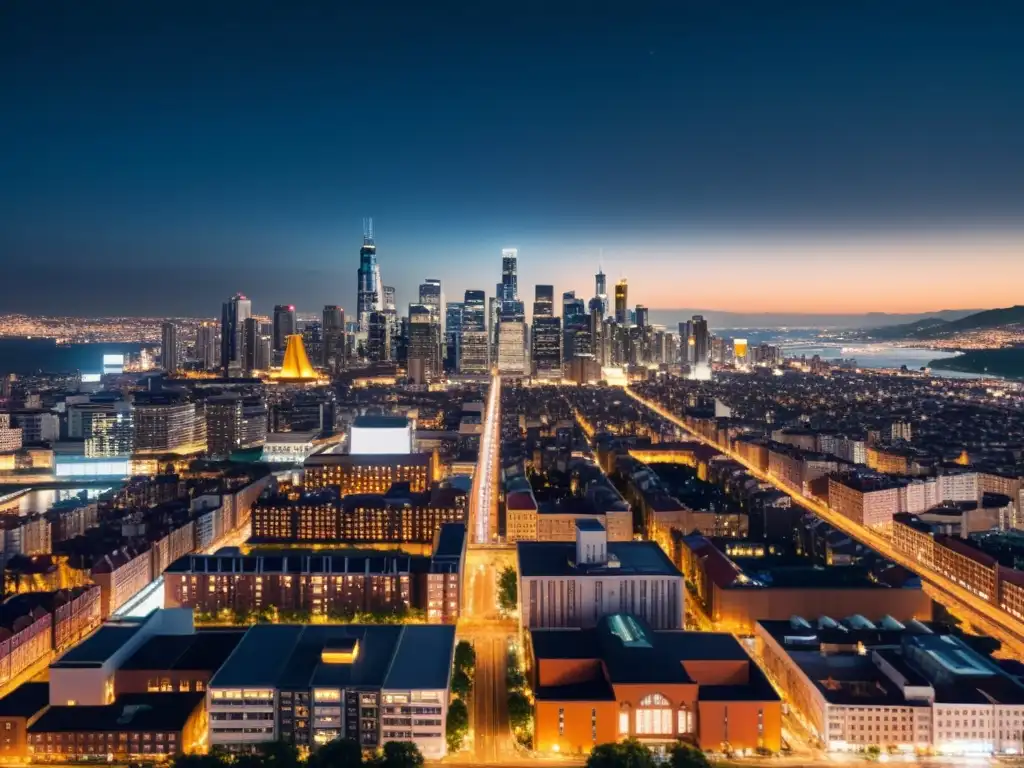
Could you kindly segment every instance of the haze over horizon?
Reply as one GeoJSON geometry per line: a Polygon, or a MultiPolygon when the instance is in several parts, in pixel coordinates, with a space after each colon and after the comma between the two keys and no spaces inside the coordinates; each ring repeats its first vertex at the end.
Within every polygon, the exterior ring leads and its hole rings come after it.
{"type": "Polygon", "coordinates": [[[1015,72],[1024,71],[1024,49],[1017,39],[1024,7],[1007,2],[967,8],[956,2],[839,5],[808,2],[642,3],[577,12],[558,4],[525,2],[512,15],[488,4],[456,4],[447,9],[371,4],[178,3],[159,10],[114,0],[83,2],[10,2],[0,20],[0,97],[5,105],[0,141],[8,149],[0,195],[0,255],[18,274],[0,290],[3,312],[215,316],[222,301],[237,290],[252,296],[260,312],[285,302],[311,312],[329,302],[353,310],[362,217],[374,216],[383,282],[396,287],[402,308],[425,278],[440,277],[449,301],[471,288],[495,291],[502,247],[519,247],[521,296],[529,305],[535,282],[590,297],[596,268],[629,281],[629,302],[654,308],[707,307],[719,312],[809,314],[913,313],[1019,304],[1024,274],[1024,108],[1015,72]]]}

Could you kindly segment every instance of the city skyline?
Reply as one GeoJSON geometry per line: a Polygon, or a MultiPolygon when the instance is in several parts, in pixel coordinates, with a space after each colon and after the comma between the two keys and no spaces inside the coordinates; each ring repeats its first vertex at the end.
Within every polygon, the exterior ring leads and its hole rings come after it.
{"type": "Polygon", "coordinates": [[[13,312],[200,314],[237,290],[301,306],[354,305],[352,258],[362,217],[375,216],[381,263],[404,304],[426,277],[437,277],[458,292],[492,285],[491,254],[519,247],[523,285],[542,283],[586,295],[599,263],[613,282],[623,275],[647,306],[762,311],[924,311],[1009,305],[1024,273],[1019,102],[1012,72],[1024,69],[1024,54],[1011,33],[1021,22],[1021,8],[997,3],[963,13],[956,2],[931,3],[924,17],[909,6],[738,3],[725,9],[678,3],[648,12],[575,14],[570,8],[525,7],[512,19],[491,8],[453,17],[407,9],[398,20],[386,8],[354,9],[323,2],[296,8],[178,5],[157,15],[113,1],[82,7],[43,2],[13,4],[0,30],[0,62],[11,75],[0,86],[9,117],[0,127],[0,140],[14,148],[0,196],[0,254],[20,266],[17,283],[0,296],[13,312]],[[352,29],[377,30],[372,67],[345,40],[352,29]]]}

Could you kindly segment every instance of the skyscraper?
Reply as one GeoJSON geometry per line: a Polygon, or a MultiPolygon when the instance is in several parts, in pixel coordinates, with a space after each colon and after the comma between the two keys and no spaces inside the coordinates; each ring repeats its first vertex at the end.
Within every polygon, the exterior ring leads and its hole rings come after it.
{"type": "Polygon", "coordinates": [[[462,325],[464,306],[462,302],[450,302],[446,305],[444,333],[445,343],[444,368],[446,372],[455,373],[458,369],[458,362],[460,355],[462,325]]]}
{"type": "Polygon", "coordinates": [[[699,365],[704,364],[706,365],[710,363],[710,341],[707,322],[702,315],[693,315],[694,357],[695,363],[699,365]]]}
{"type": "Polygon", "coordinates": [[[649,324],[649,311],[646,306],[638,304],[635,308],[636,325],[641,328],[646,328],[649,324]]]}
{"type": "Polygon", "coordinates": [[[625,278],[621,278],[615,285],[615,319],[618,324],[625,325],[628,319],[627,282],[625,278]]]}
{"type": "Polygon", "coordinates": [[[562,338],[562,319],[551,314],[539,314],[535,311],[532,321],[532,342],[531,346],[532,368],[533,374],[539,378],[560,378],[562,370],[562,356],[561,352],[562,338]]]}
{"type": "Polygon", "coordinates": [[[273,350],[280,352],[284,352],[287,342],[287,337],[296,333],[297,329],[296,314],[294,305],[275,305],[273,313],[273,350]]]}
{"type": "Polygon", "coordinates": [[[500,299],[503,303],[512,302],[518,300],[518,284],[517,269],[518,251],[514,248],[502,249],[502,277],[500,299]]]}
{"type": "Polygon", "coordinates": [[[347,361],[344,309],[337,305],[325,305],[322,314],[323,344],[323,364],[329,368],[332,364],[335,369],[343,368],[347,361]]]}
{"type": "Polygon", "coordinates": [[[590,320],[583,300],[575,296],[575,290],[562,293],[563,332],[562,353],[563,359],[568,360],[581,353],[589,353],[590,344],[589,340],[590,320]],[[587,336],[585,349],[577,344],[577,337],[582,331],[587,336]]]}
{"type": "Polygon", "coordinates": [[[590,308],[591,312],[592,310],[599,307],[603,317],[607,315],[608,305],[607,285],[605,272],[599,268],[598,272],[595,276],[595,295],[590,308]]]}
{"type": "Polygon", "coordinates": [[[219,357],[218,348],[218,328],[215,322],[203,322],[197,329],[197,333],[195,349],[195,355],[203,370],[211,370],[217,366],[219,357]]]}
{"type": "Polygon", "coordinates": [[[394,360],[391,335],[391,324],[388,313],[381,311],[375,311],[370,314],[369,326],[366,345],[368,359],[373,362],[386,362],[394,360]]]}
{"type": "Polygon", "coordinates": [[[488,371],[490,362],[485,291],[479,290],[467,290],[464,295],[458,369],[459,373],[474,374],[483,374],[488,371]]]}
{"type": "Polygon", "coordinates": [[[440,328],[443,328],[444,312],[442,288],[440,279],[426,279],[426,281],[419,286],[419,303],[424,306],[428,307],[433,322],[437,323],[440,328]]]}
{"type": "Polygon", "coordinates": [[[177,327],[173,322],[164,322],[161,329],[162,333],[161,358],[163,369],[168,373],[174,373],[178,370],[180,360],[179,353],[177,327]]]}
{"type": "Polygon", "coordinates": [[[421,304],[411,304],[409,308],[409,334],[408,373],[410,380],[415,384],[424,385],[441,374],[439,325],[433,321],[430,308],[421,304]]]}
{"type": "Polygon", "coordinates": [[[551,285],[538,285],[535,286],[535,300],[533,306],[533,317],[550,317],[554,315],[553,303],[554,299],[554,287],[551,285]]]}
{"type": "Polygon", "coordinates": [[[242,336],[244,321],[251,317],[251,301],[241,294],[237,294],[222,305],[221,336],[221,365],[225,378],[229,375],[229,369],[233,367],[240,368],[242,363],[242,336]]]}
{"type": "Polygon", "coordinates": [[[357,319],[360,331],[368,331],[369,325],[369,313],[383,309],[382,287],[380,280],[380,270],[377,260],[376,244],[374,240],[372,218],[364,223],[363,245],[360,249],[360,262],[357,274],[357,319]]]}
{"type": "Polygon", "coordinates": [[[393,313],[397,312],[396,301],[396,289],[392,286],[383,286],[383,309],[393,313]]]}
{"type": "Polygon", "coordinates": [[[263,321],[256,317],[247,317],[243,324],[242,357],[242,367],[245,372],[250,373],[254,371],[265,371],[270,367],[272,339],[270,334],[265,333],[263,321]]]}

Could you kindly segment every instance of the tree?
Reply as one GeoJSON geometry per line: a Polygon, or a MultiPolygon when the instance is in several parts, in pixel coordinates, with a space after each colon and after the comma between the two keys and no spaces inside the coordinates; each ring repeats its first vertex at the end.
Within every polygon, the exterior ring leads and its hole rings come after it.
{"type": "Polygon", "coordinates": [[[467,641],[463,640],[456,645],[454,653],[453,665],[456,670],[460,670],[471,676],[475,669],[476,659],[476,654],[473,645],[467,641]]]}
{"type": "Polygon", "coordinates": [[[525,695],[519,691],[513,691],[508,695],[507,702],[510,723],[515,730],[523,730],[529,727],[533,712],[529,701],[525,695]]]}
{"type": "Polygon", "coordinates": [[[702,751],[688,744],[680,742],[672,747],[669,757],[669,765],[673,768],[709,768],[709,761],[702,751]]]}
{"type": "Polygon", "coordinates": [[[522,671],[518,668],[514,666],[510,666],[507,670],[506,675],[506,680],[507,686],[510,691],[521,690],[525,687],[527,681],[522,671]]]}
{"type": "Polygon", "coordinates": [[[502,611],[509,613],[514,612],[518,605],[517,589],[518,575],[514,566],[509,566],[500,571],[498,582],[498,593],[499,605],[502,611]]]}
{"type": "Polygon", "coordinates": [[[469,728],[469,718],[467,706],[462,699],[455,699],[449,706],[446,721],[447,743],[449,752],[456,752],[461,749],[469,728]]]}
{"type": "Polygon", "coordinates": [[[472,688],[472,680],[465,671],[458,669],[453,672],[451,679],[451,690],[454,695],[463,700],[467,698],[472,688]]]}
{"type": "Polygon", "coordinates": [[[586,768],[655,768],[655,760],[649,748],[632,739],[619,743],[612,743],[599,745],[593,749],[588,758],[586,764],[586,768]]]}
{"type": "Polygon", "coordinates": [[[419,749],[414,743],[406,741],[389,741],[384,743],[381,754],[375,758],[372,764],[376,768],[421,768],[424,763],[424,759],[419,749]]]}
{"type": "Polygon", "coordinates": [[[307,768],[356,768],[363,764],[362,750],[358,742],[352,739],[336,739],[325,744],[311,753],[307,761],[307,768]]]}

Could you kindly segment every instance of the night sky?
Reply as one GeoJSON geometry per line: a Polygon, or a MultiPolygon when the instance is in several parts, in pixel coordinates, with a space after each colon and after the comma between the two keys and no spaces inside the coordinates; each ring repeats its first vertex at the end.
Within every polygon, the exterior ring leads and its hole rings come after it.
{"type": "Polygon", "coordinates": [[[1021,304],[1024,263],[1024,2],[684,2],[549,0],[545,2],[344,2],[8,0],[0,6],[0,236],[0,311],[216,315],[221,301],[236,290],[252,296],[257,312],[285,302],[313,312],[326,302],[353,309],[362,218],[373,216],[383,277],[405,305],[423,278],[440,277],[449,300],[471,287],[492,291],[500,276],[500,248],[519,246],[524,299],[540,281],[590,297],[599,259],[610,279],[629,278],[631,304],[755,311],[912,311],[1021,304]]]}

